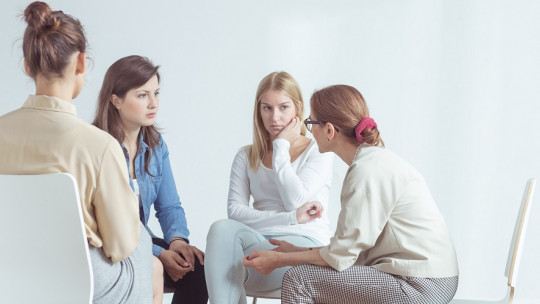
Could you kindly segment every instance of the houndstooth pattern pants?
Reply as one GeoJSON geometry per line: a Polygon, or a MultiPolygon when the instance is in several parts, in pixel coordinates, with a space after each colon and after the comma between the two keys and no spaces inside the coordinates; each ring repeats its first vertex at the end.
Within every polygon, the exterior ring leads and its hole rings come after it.
{"type": "Polygon", "coordinates": [[[282,282],[281,298],[283,304],[305,304],[309,303],[340,304],[422,304],[447,304],[453,297],[458,287],[458,277],[436,278],[403,277],[386,273],[368,266],[355,265],[341,272],[329,267],[324,267],[308,264],[292,267],[285,275],[282,282]]]}

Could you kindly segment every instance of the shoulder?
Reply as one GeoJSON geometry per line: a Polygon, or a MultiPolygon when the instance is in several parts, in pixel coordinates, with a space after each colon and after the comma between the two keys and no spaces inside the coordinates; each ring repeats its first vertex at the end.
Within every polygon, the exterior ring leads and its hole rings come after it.
{"type": "Polygon", "coordinates": [[[415,168],[397,154],[387,148],[368,146],[366,147],[362,147],[357,158],[352,163],[348,170],[348,178],[352,180],[367,180],[374,181],[386,180],[395,182],[408,180],[416,178],[420,175],[415,168]]]}
{"type": "Polygon", "coordinates": [[[113,136],[106,132],[92,125],[88,125],[88,132],[89,136],[96,140],[90,144],[86,140],[87,146],[93,146],[93,145],[97,148],[103,147],[104,150],[111,150],[119,155],[124,156],[120,143],[113,136]],[[101,145],[97,143],[101,143],[101,145]]]}
{"type": "Polygon", "coordinates": [[[237,151],[232,163],[232,170],[247,170],[248,167],[249,169],[249,156],[250,146],[246,146],[241,148],[237,151]]]}
{"type": "Polygon", "coordinates": [[[154,134],[156,135],[158,140],[157,144],[152,147],[149,146],[148,142],[146,142],[141,136],[141,143],[144,143],[145,146],[148,146],[148,149],[150,149],[152,158],[163,158],[167,156],[169,152],[168,147],[168,146],[162,136],[158,131],[154,134]]]}
{"type": "Polygon", "coordinates": [[[163,138],[163,137],[159,132],[158,135],[159,141],[157,146],[155,147],[166,151],[168,151],[168,146],[166,142],[163,138]]]}
{"type": "Polygon", "coordinates": [[[115,138],[108,133],[92,125],[88,124],[81,120],[81,122],[75,130],[73,130],[76,134],[77,141],[79,144],[75,145],[80,155],[85,155],[97,163],[101,163],[106,159],[112,158],[122,162],[125,157],[120,144],[115,138]]]}
{"type": "Polygon", "coordinates": [[[113,143],[120,147],[120,145],[116,139],[108,133],[100,129],[93,125],[82,123],[80,129],[80,138],[86,142],[88,147],[97,146],[107,146],[113,143]]]}
{"type": "Polygon", "coordinates": [[[249,159],[249,154],[251,150],[252,145],[246,145],[248,146],[244,146],[239,149],[236,154],[234,160],[235,164],[238,161],[247,162],[249,159]]]}

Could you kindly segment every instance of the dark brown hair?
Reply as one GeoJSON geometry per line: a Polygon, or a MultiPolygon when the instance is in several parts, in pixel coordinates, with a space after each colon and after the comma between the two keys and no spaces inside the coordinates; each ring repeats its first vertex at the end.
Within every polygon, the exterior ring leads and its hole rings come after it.
{"type": "MultiPolygon", "coordinates": [[[[317,120],[330,122],[334,125],[346,136],[356,140],[355,128],[359,123],[361,119],[369,115],[369,111],[366,103],[361,93],[353,87],[345,85],[333,85],[314,92],[311,98],[311,110],[316,116],[317,120]]],[[[376,127],[369,129],[365,129],[362,133],[365,143],[372,145],[380,145],[384,147],[384,143],[380,135],[378,128],[376,127]]]]}
{"type": "Polygon", "coordinates": [[[83,27],[80,22],[72,16],[65,14],[61,11],[52,11],[47,3],[36,1],[27,6],[24,12],[24,18],[28,25],[25,31],[23,39],[23,55],[31,77],[35,78],[37,74],[41,74],[46,77],[62,77],[65,69],[70,62],[72,55],[77,52],[86,53],[87,43],[83,27]]]}
{"type": "MultiPolygon", "coordinates": [[[[142,56],[132,55],[120,59],[111,65],[107,71],[99,94],[95,118],[92,124],[101,129],[109,133],[121,143],[124,141],[125,134],[121,126],[120,117],[117,108],[111,103],[111,96],[114,94],[123,99],[129,90],[140,87],[150,80],[153,76],[157,76],[159,83],[160,77],[158,70],[160,66],[154,66],[152,62],[147,58],[142,56]]],[[[148,168],[151,155],[154,151],[160,140],[160,135],[159,131],[155,125],[149,126],[142,126],[140,131],[145,142],[149,146],[151,151],[145,155],[145,171],[149,173],[148,168]]]]}

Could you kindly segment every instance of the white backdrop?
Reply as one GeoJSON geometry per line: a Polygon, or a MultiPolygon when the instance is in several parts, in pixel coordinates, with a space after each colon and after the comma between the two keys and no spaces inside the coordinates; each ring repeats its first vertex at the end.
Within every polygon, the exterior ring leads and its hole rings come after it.
{"type": "MultiPolygon", "coordinates": [[[[212,222],[225,217],[230,165],[238,148],[250,142],[252,137],[252,112],[256,87],[261,78],[273,71],[284,70],[292,74],[301,85],[307,106],[312,91],[328,85],[342,83],[355,86],[363,93],[388,147],[406,158],[423,173],[451,231],[458,253],[461,273],[458,297],[502,297],[506,291],[503,273],[513,226],[526,180],[530,177],[540,178],[540,104],[538,100],[540,84],[540,1],[530,0],[323,1],[319,0],[259,1],[248,0],[220,1],[88,1],[56,0],[48,2],[53,9],[60,9],[79,18],[87,31],[93,63],[88,71],[86,88],[76,100],[79,116],[89,122],[93,118],[97,95],[106,69],[120,57],[134,54],[145,55],[161,66],[161,108],[157,119],[170,149],[172,164],[181,199],[187,214],[192,243],[204,249],[206,234],[212,222]]],[[[1,114],[18,108],[34,89],[33,82],[23,74],[21,40],[25,25],[20,16],[29,1],[4,0],[0,14],[1,114]]],[[[540,246],[540,193],[534,202],[516,296],[520,303],[534,303],[540,300],[538,281],[540,246]]],[[[346,168],[336,156],[330,216],[335,223],[339,209],[339,190],[346,168]]]]}

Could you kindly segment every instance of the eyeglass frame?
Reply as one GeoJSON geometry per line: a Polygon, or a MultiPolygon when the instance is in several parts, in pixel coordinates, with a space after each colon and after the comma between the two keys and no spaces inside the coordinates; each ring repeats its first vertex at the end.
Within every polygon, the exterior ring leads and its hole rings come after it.
{"type": "MultiPolygon", "coordinates": [[[[331,122],[325,121],[312,120],[310,119],[312,118],[308,117],[303,121],[306,128],[307,130],[312,133],[312,126],[309,126],[316,124],[323,125],[331,122]]],[[[338,128],[334,126],[334,127],[338,133],[339,131],[339,129],[338,128]]]]}

